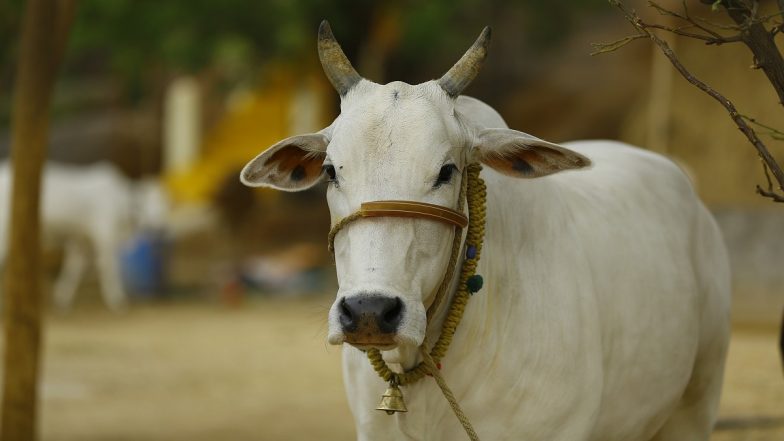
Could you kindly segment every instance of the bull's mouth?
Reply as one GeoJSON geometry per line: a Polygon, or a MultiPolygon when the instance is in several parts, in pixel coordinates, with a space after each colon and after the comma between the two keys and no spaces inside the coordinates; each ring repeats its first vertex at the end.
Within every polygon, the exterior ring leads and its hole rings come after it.
{"type": "Polygon", "coordinates": [[[393,349],[398,344],[394,337],[394,334],[384,334],[365,332],[350,332],[345,334],[344,342],[363,350],[374,348],[385,350],[393,349]]]}

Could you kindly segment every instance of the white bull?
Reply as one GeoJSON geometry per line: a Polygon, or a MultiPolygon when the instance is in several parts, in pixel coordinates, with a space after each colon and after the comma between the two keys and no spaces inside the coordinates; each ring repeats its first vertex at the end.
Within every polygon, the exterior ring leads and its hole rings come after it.
{"type": "MultiPolygon", "coordinates": [[[[64,165],[50,162],[45,165],[42,175],[41,217],[44,236],[50,241],[54,240],[63,244],[63,264],[54,286],[53,297],[55,304],[62,309],[67,309],[72,305],[76,292],[92,255],[98,274],[101,291],[106,305],[113,310],[122,310],[128,301],[122,282],[119,261],[121,248],[134,232],[142,228],[159,228],[163,223],[168,205],[161,187],[149,180],[135,185],[114,166],[108,163],[101,163],[85,166],[64,165]]],[[[7,251],[7,241],[12,174],[11,164],[3,161],[0,165],[0,269],[2,269],[7,251]]]]}
{"type": "MultiPolygon", "coordinates": [[[[392,199],[425,202],[457,209],[462,168],[472,161],[488,165],[482,173],[488,187],[486,237],[478,272],[484,276],[485,288],[471,298],[440,371],[483,440],[612,441],[707,440],[716,418],[729,333],[730,285],[728,259],[719,230],[682,171],[665,157],[616,142],[584,141],[556,145],[510,129],[490,106],[459,94],[478,72],[488,44],[488,30],[442,79],[412,86],[398,81],[381,86],[360,77],[351,66],[325,23],[319,32],[319,52],[326,74],[341,96],[341,115],[320,133],[295,136],[277,143],[249,163],[240,176],[245,184],[297,191],[328,179],[327,197],[334,223],[356,211],[362,202],[392,199]]],[[[344,345],[344,380],[359,440],[458,440],[466,436],[434,381],[426,377],[402,389],[410,411],[389,416],[375,409],[385,385],[360,349],[380,348],[385,360],[401,372],[422,360],[416,347],[439,336],[444,311],[428,323],[424,315],[448,263],[453,227],[421,219],[382,217],[356,220],[343,228],[335,238],[335,257],[340,288],[329,318],[329,342],[344,345]]]]}

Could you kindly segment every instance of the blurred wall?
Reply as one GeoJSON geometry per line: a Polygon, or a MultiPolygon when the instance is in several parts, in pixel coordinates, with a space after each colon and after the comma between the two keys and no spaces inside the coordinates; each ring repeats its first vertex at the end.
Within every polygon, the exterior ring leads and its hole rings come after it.
{"type": "MultiPolygon", "coordinates": [[[[194,75],[203,87],[205,138],[196,173],[181,180],[178,188],[193,191],[233,181],[237,166],[289,132],[288,118],[297,84],[315,83],[325,121],[337,112],[336,95],[325,84],[316,56],[316,32],[319,20],[329,18],[337,37],[361,74],[377,82],[397,80],[415,83],[439,77],[456,61],[486,24],[493,26],[493,42],[483,71],[466,92],[496,107],[512,127],[555,142],[584,138],[614,138],[645,146],[651,137],[650,110],[653,60],[661,56],[648,41],[640,40],[614,52],[592,58],[590,43],[612,41],[634,32],[618,11],[602,0],[371,2],[295,0],[275,3],[234,0],[222,2],[172,0],[164,3],[83,1],[81,5],[64,74],[57,91],[50,157],[71,162],[87,162],[109,158],[133,175],[160,171],[162,95],[171,80],[183,74],[194,75]],[[239,96],[251,97],[256,109],[242,118],[230,116],[239,96]],[[269,75],[283,65],[282,75],[269,75]]],[[[781,224],[781,208],[754,194],[754,186],[765,182],[757,156],[722,108],[671,70],[668,90],[653,92],[663,101],[663,144],[655,149],[674,158],[690,172],[702,197],[718,215],[734,260],[738,312],[748,297],[761,316],[780,309],[782,296],[776,252],[784,248],[784,239],[773,226],[781,224]]],[[[741,111],[775,127],[782,110],[762,73],[749,68],[752,57],[740,43],[708,47],[701,42],[677,37],[674,41],[676,51],[688,69],[734,101],[741,111]]],[[[290,207],[304,200],[325,217],[325,203],[318,190],[305,195],[278,195],[264,202],[263,215],[286,226],[286,217],[301,219],[304,213],[290,207]]],[[[0,61],[13,60],[18,3],[0,3],[0,43],[0,61]]],[[[7,149],[8,94],[0,94],[0,158],[7,149]]],[[[663,19],[641,0],[626,2],[651,22],[663,19]]],[[[0,92],[11,89],[11,62],[0,65],[0,92]]],[[[694,4],[691,9],[714,21],[717,17],[708,6],[694,4]]],[[[774,155],[784,159],[781,143],[769,140],[774,155]]],[[[666,6],[680,8],[678,0],[661,0],[666,6]]]]}

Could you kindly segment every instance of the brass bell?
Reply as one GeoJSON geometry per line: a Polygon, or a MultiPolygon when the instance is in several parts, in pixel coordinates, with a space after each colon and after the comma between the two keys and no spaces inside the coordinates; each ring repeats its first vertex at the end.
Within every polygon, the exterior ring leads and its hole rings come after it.
{"type": "Polygon", "coordinates": [[[408,412],[401,392],[396,382],[390,381],[389,387],[386,390],[382,396],[381,401],[376,410],[380,410],[385,411],[388,415],[392,415],[397,412],[408,412]]]}

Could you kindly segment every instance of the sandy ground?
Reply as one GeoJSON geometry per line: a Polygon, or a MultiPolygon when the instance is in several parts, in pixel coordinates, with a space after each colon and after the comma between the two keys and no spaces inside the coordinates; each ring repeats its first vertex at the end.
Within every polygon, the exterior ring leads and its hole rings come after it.
{"type": "MultiPolygon", "coordinates": [[[[339,349],[325,345],[325,317],[331,298],[318,297],[294,300],[254,300],[241,307],[176,303],[138,307],[119,317],[97,308],[82,308],[65,317],[51,317],[47,326],[41,417],[41,440],[111,441],[116,440],[353,440],[353,425],[342,390],[339,349]]],[[[774,329],[740,329],[733,334],[720,422],[712,441],[775,441],[784,439],[784,381],[777,356],[774,329]]]]}

